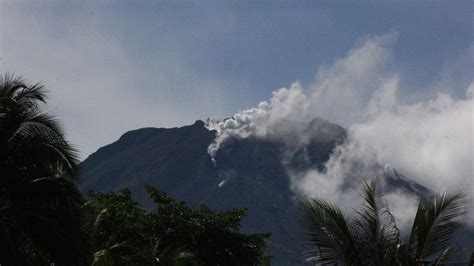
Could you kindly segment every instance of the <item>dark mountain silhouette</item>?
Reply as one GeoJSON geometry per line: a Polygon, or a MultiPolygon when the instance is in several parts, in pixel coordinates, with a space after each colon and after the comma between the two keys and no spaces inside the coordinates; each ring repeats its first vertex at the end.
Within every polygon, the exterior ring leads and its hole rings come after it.
{"type": "MultiPolygon", "coordinates": [[[[243,232],[271,232],[270,252],[274,259],[274,264],[292,265],[302,263],[303,247],[298,222],[298,199],[290,188],[289,178],[285,166],[303,170],[315,167],[322,171],[335,146],[343,141],[346,136],[346,129],[318,117],[309,123],[282,121],[280,131],[288,135],[285,144],[273,138],[266,140],[251,138],[240,139],[236,138],[230,139],[215,154],[216,166],[206,150],[215,138],[216,132],[207,129],[204,122],[198,120],[192,125],[179,128],[144,128],[127,132],[117,141],[100,149],[88,157],[81,165],[82,170],[80,187],[84,191],[90,190],[108,192],[125,187],[130,188],[138,201],[146,207],[150,205],[144,191],[145,184],[153,185],[163,191],[192,206],[202,203],[215,210],[224,210],[236,207],[248,207],[248,215],[243,221],[242,226],[243,232]],[[306,146],[297,145],[298,139],[302,135],[309,136],[306,146]],[[283,154],[283,150],[292,150],[291,155],[283,154]],[[292,139],[294,143],[294,149],[288,149],[292,139]]],[[[385,176],[387,189],[401,189],[416,195],[430,193],[427,189],[394,172],[385,176]]]]}

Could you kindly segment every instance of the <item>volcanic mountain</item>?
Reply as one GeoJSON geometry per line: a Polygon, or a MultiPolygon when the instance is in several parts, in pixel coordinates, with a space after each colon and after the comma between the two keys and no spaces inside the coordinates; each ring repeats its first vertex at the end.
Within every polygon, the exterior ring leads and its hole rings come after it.
{"type": "MultiPolygon", "coordinates": [[[[216,131],[210,130],[203,121],[197,121],[192,125],[176,128],[143,128],[127,132],[115,142],[100,149],[88,157],[81,165],[81,191],[90,191],[110,192],[125,187],[130,188],[137,201],[146,207],[151,207],[144,190],[145,185],[152,185],[182,201],[194,206],[203,203],[214,210],[226,210],[237,207],[248,207],[248,215],[242,222],[243,232],[262,233],[271,232],[269,253],[273,256],[273,265],[293,265],[302,263],[304,247],[301,242],[301,232],[298,222],[298,196],[292,191],[287,168],[304,170],[313,168],[324,172],[324,165],[337,145],[344,141],[347,134],[345,129],[318,117],[309,123],[283,121],[285,134],[296,143],[300,135],[309,136],[305,145],[295,145],[288,156],[288,140],[284,143],[275,138],[264,139],[251,137],[243,138],[229,138],[220,148],[212,159],[208,152],[208,147],[216,138],[216,131]]],[[[402,189],[409,193],[418,195],[430,193],[427,189],[393,172],[384,176],[389,189],[402,189]]]]}

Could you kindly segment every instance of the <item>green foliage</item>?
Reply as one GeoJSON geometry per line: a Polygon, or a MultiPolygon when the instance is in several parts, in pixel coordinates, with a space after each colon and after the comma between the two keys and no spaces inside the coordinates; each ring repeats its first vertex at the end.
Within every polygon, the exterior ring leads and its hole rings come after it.
{"type": "Polygon", "coordinates": [[[142,265],[146,263],[146,250],[142,248],[149,245],[149,240],[145,233],[149,225],[149,220],[144,210],[139,207],[137,203],[133,202],[131,198],[131,194],[129,190],[125,189],[117,192],[108,194],[96,193],[90,193],[91,201],[86,204],[84,212],[86,213],[88,227],[92,238],[91,243],[93,250],[96,250],[95,257],[97,261],[99,254],[102,260],[110,261],[114,261],[114,265],[142,265]],[[112,249],[111,247],[120,244],[112,249]]]}
{"type": "Polygon", "coordinates": [[[152,187],[147,187],[147,192],[156,204],[155,208],[149,212],[144,211],[132,200],[130,191],[126,189],[108,194],[96,193],[89,193],[91,200],[89,207],[91,220],[95,219],[92,232],[94,246],[104,261],[113,261],[115,265],[258,265],[267,259],[264,254],[266,245],[265,240],[270,235],[266,234],[253,234],[247,235],[239,232],[241,219],[245,216],[246,209],[235,209],[225,212],[214,212],[203,205],[193,209],[152,187]],[[125,243],[121,247],[114,250],[107,248],[115,243],[125,243]],[[111,236],[114,240],[110,240],[111,236]]]}
{"type": "Polygon", "coordinates": [[[464,214],[465,197],[461,192],[440,194],[420,201],[409,242],[402,245],[395,220],[388,207],[381,195],[376,193],[376,183],[374,179],[372,182],[364,184],[362,191],[364,202],[362,210],[355,213],[358,217],[350,220],[338,207],[323,200],[314,200],[303,204],[303,221],[307,243],[315,249],[308,251],[308,260],[318,263],[333,263],[347,265],[439,265],[456,260],[456,251],[452,243],[453,234],[462,226],[462,218],[464,214]]]}
{"type": "Polygon", "coordinates": [[[0,81],[0,223],[0,263],[14,265],[55,263],[71,265],[86,265],[87,251],[83,246],[81,227],[81,213],[82,197],[72,181],[77,169],[78,159],[76,151],[64,138],[64,134],[57,121],[45,112],[44,106],[46,97],[44,88],[41,84],[28,85],[22,79],[6,74],[0,81]]]}

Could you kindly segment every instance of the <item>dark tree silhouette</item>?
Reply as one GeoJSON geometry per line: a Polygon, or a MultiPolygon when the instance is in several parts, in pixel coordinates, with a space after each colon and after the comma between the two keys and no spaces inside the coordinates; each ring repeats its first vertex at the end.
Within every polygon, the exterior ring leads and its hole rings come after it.
{"type": "Polygon", "coordinates": [[[113,261],[114,265],[260,265],[268,265],[269,257],[265,255],[267,234],[245,234],[240,231],[240,222],[245,215],[246,209],[233,209],[223,212],[215,212],[203,205],[192,208],[151,186],[147,186],[146,191],[156,204],[153,210],[146,211],[133,201],[130,190],[126,189],[117,192],[107,193],[89,193],[90,198],[86,210],[89,214],[90,221],[94,246],[96,253],[96,265],[108,265],[113,261]]]}
{"type": "Polygon", "coordinates": [[[78,160],[77,152],[66,140],[57,120],[46,112],[45,105],[45,89],[41,84],[29,85],[23,79],[7,74],[0,79],[0,218],[0,263],[18,265],[51,262],[70,265],[83,264],[85,256],[81,240],[81,195],[72,182],[77,170],[78,160]]]}

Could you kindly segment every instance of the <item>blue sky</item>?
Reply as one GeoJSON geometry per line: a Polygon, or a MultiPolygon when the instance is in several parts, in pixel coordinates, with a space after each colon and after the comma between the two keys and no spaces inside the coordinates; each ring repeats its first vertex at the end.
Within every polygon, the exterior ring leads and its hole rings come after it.
{"type": "Polygon", "coordinates": [[[272,92],[297,80],[304,84],[311,84],[320,67],[332,65],[337,58],[343,57],[356,45],[373,36],[394,33],[399,37],[391,49],[393,59],[385,66],[400,76],[399,94],[408,101],[425,97],[441,91],[459,98],[464,97],[466,88],[472,82],[473,66],[473,13],[472,1],[235,1],[228,2],[152,1],[109,1],[19,2],[5,1],[0,4],[0,71],[23,75],[33,82],[42,81],[51,91],[50,111],[56,112],[64,122],[72,141],[78,144],[84,157],[102,146],[115,140],[127,130],[148,126],[160,127],[178,126],[209,117],[222,118],[271,98],[272,92]]]}

